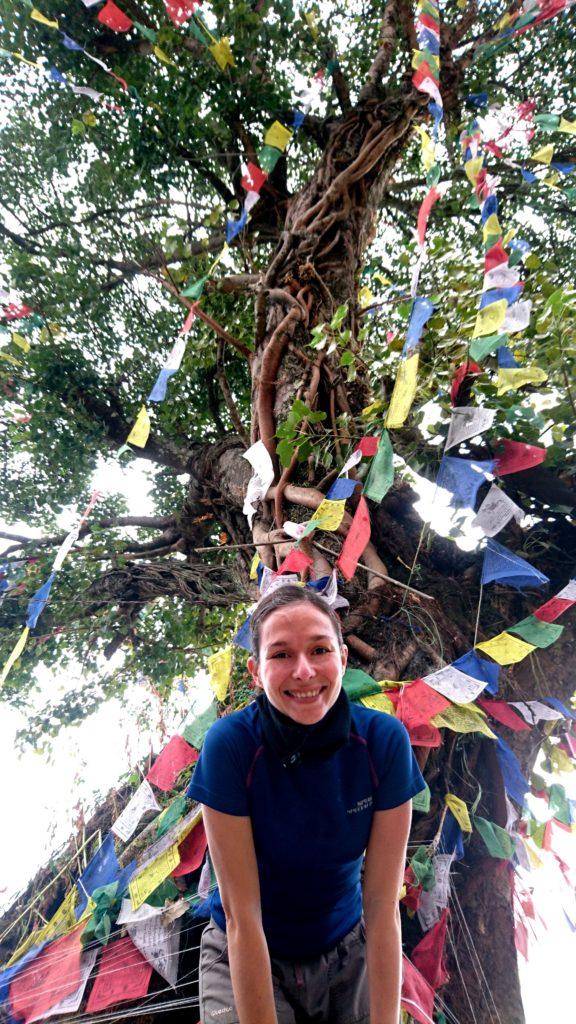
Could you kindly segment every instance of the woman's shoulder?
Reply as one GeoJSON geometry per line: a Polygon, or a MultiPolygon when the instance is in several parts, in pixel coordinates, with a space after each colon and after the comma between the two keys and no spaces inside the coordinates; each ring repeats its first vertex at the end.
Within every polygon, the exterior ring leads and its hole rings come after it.
{"type": "Polygon", "coordinates": [[[374,736],[382,737],[386,736],[391,738],[400,736],[406,731],[403,723],[393,715],[382,711],[366,707],[356,703],[351,703],[351,722],[352,730],[362,738],[368,740],[374,736]]]}

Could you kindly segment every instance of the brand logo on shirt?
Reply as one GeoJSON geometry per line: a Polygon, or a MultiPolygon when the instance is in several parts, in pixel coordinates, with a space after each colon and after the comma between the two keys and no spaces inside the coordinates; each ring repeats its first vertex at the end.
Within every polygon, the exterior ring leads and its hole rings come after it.
{"type": "Polygon", "coordinates": [[[373,798],[371,796],[358,800],[355,806],[346,810],[348,814],[353,814],[365,811],[371,807],[373,803],[373,798]]]}

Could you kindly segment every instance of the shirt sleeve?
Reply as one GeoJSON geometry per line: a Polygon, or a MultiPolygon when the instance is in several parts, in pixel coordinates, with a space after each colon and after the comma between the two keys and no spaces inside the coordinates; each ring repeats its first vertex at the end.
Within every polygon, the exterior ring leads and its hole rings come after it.
{"type": "Polygon", "coordinates": [[[206,735],[199,759],[196,764],[191,781],[186,791],[188,797],[221,812],[239,816],[249,816],[248,795],[246,781],[247,772],[246,757],[242,755],[239,740],[231,726],[230,720],[220,719],[211,726],[206,735]]]}
{"type": "Polygon", "coordinates": [[[379,781],[374,794],[374,810],[387,810],[401,805],[425,788],[426,784],[422,776],[412,749],[408,733],[404,725],[398,720],[390,716],[382,716],[382,719],[376,721],[371,751],[379,781]]]}

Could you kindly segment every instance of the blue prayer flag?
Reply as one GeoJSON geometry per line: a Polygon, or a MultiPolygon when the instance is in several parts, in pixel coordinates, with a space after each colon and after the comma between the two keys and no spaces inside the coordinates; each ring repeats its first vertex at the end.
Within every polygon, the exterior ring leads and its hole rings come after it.
{"type": "Polygon", "coordinates": [[[456,860],[462,859],[465,853],[464,848],[461,828],[452,813],[448,810],[445,817],[438,848],[438,853],[448,854],[455,853],[456,860]]]}
{"type": "Polygon", "coordinates": [[[487,221],[490,216],[498,213],[498,200],[496,195],[492,194],[486,200],[483,205],[481,215],[481,220],[483,224],[487,221]]]}
{"type": "Polygon", "coordinates": [[[465,102],[470,105],[480,109],[488,104],[489,97],[487,92],[483,92],[479,93],[473,94],[468,94],[465,98],[465,102]]]}
{"type": "Polygon", "coordinates": [[[52,572],[46,582],[37,590],[28,603],[26,626],[31,629],[35,628],[37,621],[45,606],[48,600],[51,587],[55,577],[55,572],[52,572]]]}
{"type": "Polygon", "coordinates": [[[519,366],[510,349],[506,346],[502,346],[497,349],[497,355],[498,367],[507,368],[515,368],[519,366]]]}
{"type": "Polygon", "coordinates": [[[94,890],[119,879],[122,875],[115,851],[113,834],[109,832],[105,839],[77,881],[79,897],[75,912],[78,920],[87,905],[88,897],[94,890]]]}
{"type": "Polygon", "coordinates": [[[229,244],[234,239],[245,226],[248,218],[248,214],[245,207],[243,207],[240,217],[236,220],[226,220],[226,240],[229,244]]]}
{"type": "Polygon", "coordinates": [[[506,792],[519,804],[523,806],[526,802],[526,795],[530,788],[528,782],[524,776],[517,758],[506,742],[500,737],[498,737],[496,751],[499,764],[501,771],[506,792]]]}
{"type": "Polygon", "coordinates": [[[576,164],[571,163],[557,162],[553,162],[550,166],[558,171],[563,174],[567,175],[573,172],[576,168],[576,164]]]}
{"type": "Polygon", "coordinates": [[[537,176],[532,172],[525,168],[521,168],[521,172],[522,176],[527,183],[532,184],[538,180],[537,176]]]}
{"type": "Polygon", "coordinates": [[[451,492],[453,496],[451,506],[473,508],[475,504],[478,490],[486,481],[486,474],[493,472],[495,460],[478,461],[449,456],[444,456],[441,461],[436,482],[437,486],[451,492]]]}
{"type": "Polygon", "coordinates": [[[510,249],[514,251],[518,251],[524,254],[530,253],[531,248],[530,243],[524,239],[518,238],[512,238],[508,244],[510,249]]]}
{"type": "Polygon", "coordinates": [[[70,50],[77,51],[83,51],[83,47],[72,39],[69,36],[62,32],[62,40],[64,47],[70,50]]]}
{"type": "Polygon", "coordinates": [[[484,559],[481,581],[484,585],[494,581],[511,585],[519,589],[531,586],[540,587],[549,582],[549,578],[543,574],[524,559],[512,553],[490,537],[487,542],[484,559]]]}
{"type": "Polygon", "coordinates": [[[478,680],[487,682],[486,691],[493,695],[497,693],[498,689],[498,681],[500,669],[499,665],[482,658],[477,654],[475,650],[471,650],[452,663],[454,667],[478,680]]]}
{"type": "Polygon", "coordinates": [[[166,369],[162,368],[159,372],[158,376],[151,392],[148,397],[148,401],[159,402],[163,402],[166,396],[167,384],[169,380],[177,371],[176,369],[166,369]]]}
{"type": "Polygon", "coordinates": [[[482,309],[495,302],[505,299],[510,305],[517,301],[522,293],[523,289],[522,285],[518,284],[508,288],[502,288],[490,289],[482,294],[479,308],[482,309]]]}
{"type": "Polygon", "coordinates": [[[301,127],[304,121],[306,116],[304,112],[299,110],[294,110],[293,121],[293,126],[296,131],[301,127]]]}
{"type": "Polygon", "coordinates": [[[576,714],[561,702],[558,698],[550,696],[539,698],[550,705],[566,717],[576,721],[576,714]]]}
{"type": "Polygon", "coordinates": [[[440,51],[440,46],[438,37],[431,30],[424,26],[419,26],[417,33],[418,42],[420,50],[428,49],[433,56],[438,56],[440,51]]]}
{"type": "Polygon", "coordinates": [[[52,79],[60,83],[66,83],[66,79],[64,75],[55,67],[49,67],[49,74],[52,79]]]}
{"type": "Polygon", "coordinates": [[[326,499],[331,500],[341,500],[346,499],[351,496],[358,485],[360,481],[342,477],[337,477],[332,484],[326,495],[326,499]]]}
{"type": "Polygon", "coordinates": [[[413,301],[407,333],[402,354],[405,355],[412,352],[417,346],[420,340],[425,325],[432,315],[434,311],[434,304],[427,298],[416,296],[413,301]]]}
{"type": "Polygon", "coordinates": [[[252,648],[250,629],[250,622],[251,616],[248,616],[233,638],[233,643],[251,653],[252,648]]]}

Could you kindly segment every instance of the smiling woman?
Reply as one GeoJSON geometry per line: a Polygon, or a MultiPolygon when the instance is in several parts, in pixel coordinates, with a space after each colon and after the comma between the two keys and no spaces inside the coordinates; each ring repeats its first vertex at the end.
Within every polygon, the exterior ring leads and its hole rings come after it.
{"type": "Polygon", "coordinates": [[[341,682],[347,659],[338,617],[322,597],[304,587],[286,585],[261,600],[251,619],[253,656],[247,662],[260,695],[248,707],[218,720],[209,730],[187,794],[204,804],[204,820],[218,885],[211,900],[211,919],[203,934],[201,950],[201,1020],[230,1024],[321,1024],[398,1023],[400,995],[401,941],[398,905],[411,812],[411,797],[425,787],[403,726],[397,719],[350,703],[341,682]]]}

